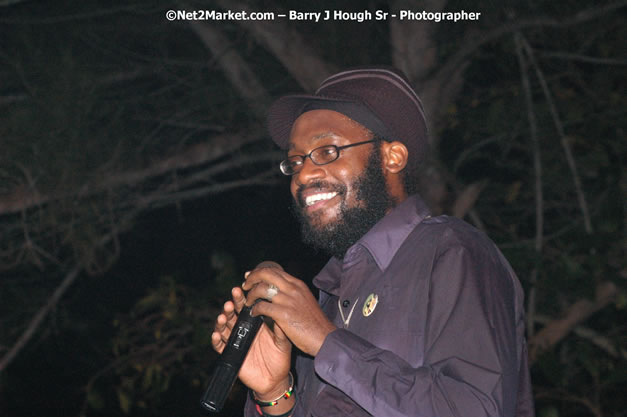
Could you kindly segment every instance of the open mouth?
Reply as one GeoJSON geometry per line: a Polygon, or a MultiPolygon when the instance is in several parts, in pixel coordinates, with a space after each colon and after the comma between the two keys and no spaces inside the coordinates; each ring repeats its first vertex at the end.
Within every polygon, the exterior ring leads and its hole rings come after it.
{"type": "Polygon", "coordinates": [[[303,199],[306,211],[310,212],[321,209],[325,206],[332,200],[340,194],[337,192],[321,192],[308,195],[303,199]]]}
{"type": "Polygon", "coordinates": [[[296,200],[303,213],[311,214],[315,211],[319,211],[321,209],[328,209],[341,202],[341,197],[346,194],[346,187],[340,184],[334,184],[324,181],[316,181],[306,185],[300,185],[296,192],[296,200]]]}
{"type": "Polygon", "coordinates": [[[308,208],[309,207],[321,201],[326,201],[331,199],[337,195],[339,193],[335,192],[330,192],[328,193],[321,193],[310,195],[305,198],[305,204],[308,208]]]}

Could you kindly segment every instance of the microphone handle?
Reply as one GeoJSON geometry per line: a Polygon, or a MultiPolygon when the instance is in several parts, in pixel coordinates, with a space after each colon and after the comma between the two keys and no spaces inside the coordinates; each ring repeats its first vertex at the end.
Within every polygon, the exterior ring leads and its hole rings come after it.
{"type": "Polygon", "coordinates": [[[220,357],[214,364],[209,381],[208,386],[201,400],[201,405],[209,411],[215,412],[219,412],[222,408],[236,380],[240,369],[251,345],[263,321],[262,316],[252,317],[250,314],[252,307],[244,306],[239,314],[238,319],[233,328],[227,344],[220,357]]]}
{"type": "MultiPolygon", "coordinates": [[[[240,312],[237,320],[231,332],[229,339],[222,353],[217,361],[215,361],[210,375],[208,386],[201,400],[201,405],[207,410],[213,412],[218,412],[222,409],[227,398],[237,378],[240,369],[244,361],[250,347],[255,337],[263,322],[263,316],[251,317],[252,306],[244,306],[240,312]]],[[[266,261],[259,264],[255,269],[262,268],[276,268],[284,270],[279,264],[271,261],[266,261]]]]}

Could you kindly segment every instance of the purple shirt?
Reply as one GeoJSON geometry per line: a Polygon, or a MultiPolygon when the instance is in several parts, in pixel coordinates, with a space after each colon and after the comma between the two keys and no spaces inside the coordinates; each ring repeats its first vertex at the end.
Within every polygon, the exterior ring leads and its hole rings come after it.
{"type": "MultiPolygon", "coordinates": [[[[327,316],[339,328],[327,336],[316,358],[298,355],[295,366],[297,401],[293,417],[400,416],[441,417],[449,416],[534,417],[534,412],[524,335],[523,291],[517,278],[506,260],[487,236],[461,220],[446,216],[431,217],[426,206],[418,196],[411,196],[380,221],[348,251],[342,261],[333,257],[314,279],[314,283],[320,290],[320,305],[327,316]]],[[[246,408],[246,416],[258,416],[249,401],[246,408]]]]}

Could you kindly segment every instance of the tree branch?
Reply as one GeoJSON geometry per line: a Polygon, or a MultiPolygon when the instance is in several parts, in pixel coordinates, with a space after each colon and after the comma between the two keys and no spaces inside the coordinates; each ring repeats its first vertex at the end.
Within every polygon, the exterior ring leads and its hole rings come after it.
{"type": "Polygon", "coordinates": [[[90,181],[81,187],[68,193],[51,195],[39,193],[33,186],[26,187],[20,186],[9,194],[0,195],[0,216],[17,213],[45,203],[74,195],[84,196],[104,190],[121,186],[132,186],[152,178],[158,177],[173,171],[186,169],[205,164],[225,156],[244,146],[260,140],[259,134],[229,134],[215,137],[208,142],[196,144],[189,147],[173,156],[156,161],[146,168],[135,171],[122,172],[116,174],[98,177],[98,181],[90,181]]]}
{"type": "Polygon", "coordinates": [[[456,199],[453,205],[452,212],[453,215],[459,218],[464,218],[468,212],[472,209],[476,202],[481,192],[485,187],[487,183],[486,181],[478,181],[467,186],[458,194],[456,199]]]}
{"type": "MultiPolygon", "coordinates": [[[[179,187],[174,183],[164,190],[158,190],[147,196],[139,197],[131,209],[118,224],[111,222],[111,230],[100,239],[96,245],[103,246],[107,244],[112,240],[116,240],[119,233],[123,232],[134,217],[147,208],[159,207],[182,201],[227,191],[239,187],[263,184],[270,184],[276,181],[276,172],[273,170],[244,179],[218,183],[205,187],[172,193],[179,187]]],[[[66,275],[50,297],[31,320],[22,334],[9,350],[0,360],[0,374],[9,365],[34,335],[46,317],[57,304],[66,291],[75,281],[79,275],[89,264],[89,260],[82,259],[66,275]]]]}
{"type": "Polygon", "coordinates": [[[9,105],[18,102],[24,101],[28,99],[30,97],[26,94],[16,94],[12,95],[8,95],[0,97],[0,106],[9,105]]]}
{"type": "Polygon", "coordinates": [[[530,338],[530,359],[532,363],[540,354],[554,346],[565,337],[579,324],[583,322],[596,312],[604,308],[614,301],[618,293],[616,285],[612,282],[603,282],[597,286],[595,299],[591,301],[586,299],[580,300],[571,305],[563,314],[563,318],[554,320],[550,322],[532,338],[530,338]]]}
{"type": "Polygon", "coordinates": [[[559,19],[544,17],[529,19],[524,19],[514,23],[509,23],[480,35],[469,38],[467,42],[452,56],[448,59],[446,63],[439,72],[445,74],[451,74],[473,53],[480,47],[485,44],[499,38],[504,35],[519,32],[524,29],[539,27],[549,27],[558,28],[571,26],[598,18],[608,14],[627,5],[627,0],[621,0],[602,7],[595,6],[582,10],[575,14],[563,19],[559,19]]]}
{"type": "Polygon", "coordinates": [[[602,58],[586,56],[578,54],[559,52],[540,52],[539,56],[545,58],[564,59],[562,60],[576,61],[595,64],[606,65],[614,65],[623,66],[627,65],[627,60],[620,59],[602,58]]]}
{"type": "Polygon", "coordinates": [[[271,99],[265,88],[252,70],[243,58],[232,47],[228,39],[221,33],[217,27],[203,22],[194,20],[190,22],[191,28],[214,55],[223,72],[240,95],[246,102],[251,110],[259,120],[264,120],[271,99]]]}
{"type": "Polygon", "coordinates": [[[0,1],[0,7],[5,7],[10,6],[23,2],[28,1],[29,0],[4,0],[0,1]]]}
{"type": "Polygon", "coordinates": [[[33,336],[48,314],[57,304],[60,299],[67,290],[75,281],[82,269],[81,265],[75,265],[67,274],[60,284],[55,290],[52,295],[31,320],[26,329],[10,349],[0,360],[0,372],[1,374],[14,359],[33,336]]]}
{"type": "Polygon", "coordinates": [[[518,31],[514,36],[524,94],[527,111],[527,115],[530,128],[530,137],[532,146],[535,184],[535,214],[536,218],[535,245],[536,264],[533,268],[531,273],[527,312],[527,337],[532,338],[534,334],[535,326],[534,318],[536,307],[536,287],[539,265],[542,259],[544,210],[543,203],[542,169],[540,151],[537,132],[537,123],[534,110],[533,101],[528,73],[528,64],[524,56],[521,35],[518,31]]]}
{"type": "Polygon", "coordinates": [[[277,182],[275,172],[270,172],[265,174],[258,174],[250,178],[217,183],[205,187],[201,187],[177,192],[169,194],[157,193],[148,197],[141,197],[139,200],[141,205],[151,206],[152,209],[192,199],[196,199],[208,195],[220,193],[245,186],[260,185],[272,185],[277,182]]]}
{"type": "Polygon", "coordinates": [[[557,400],[561,402],[567,402],[582,405],[588,409],[592,413],[593,417],[604,417],[598,404],[593,403],[590,399],[580,395],[575,395],[563,389],[546,390],[541,390],[535,394],[535,400],[544,399],[548,399],[557,400]]]}
{"type": "MultiPolygon", "coordinates": [[[[580,337],[588,340],[614,358],[621,358],[627,361],[627,350],[621,348],[617,348],[615,344],[608,338],[591,329],[581,326],[577,326],[572,329],[573,333],[580,337]]],[[[535,320],[538,323],[545,325],[551,323],[553,319],[547,316],[541,315],[536,315],[535,320]]]]}
{"type": "Polygon", "coordinates": [[[521,34],[520,39],[522,47],[525,49],[534,68],[541,85],[551,113],[554,123],[559,135],[562,146],[564,150],[574,183],[580,207],[584,220],[585,229],[588,234],[592,234],[592,227],[588,208],[581,182],[569,141],[565,134],[564,129],[551,94],[550,90],[542,72],[536,60],[532,49],[524,37],[521,34]]]}
{"type": "MultiPolygon", "coordinates": [[[[319,55],[304,38],[301,33],[283,21],[242,21],[235,22],[245,30],[253,34],[255,39],[261,42],[283,65],[304,90],[308,92],[314,91],[324,79],[336,71],[335,67],[324,60],[319,55]]],[[[225,10],[234,9],[251,12],[250,8],[243,1],[227,0],[217,0],[217,4],[225,10]]]]}
{"type": "MultiPolygon", "coordinates": [[[[4,18],[0,19],[1,23],[18,25],[43,24],[50,25],[67,22],[90,19],[127,12],[145,12],[145,8],[143,11],[140,5],[131,4],[130,6],[110,7],[106,7],[99,10],[93,10],[71,14],[38,18],[33,18],[29,19],[23,18],[16,18],[12,19],[4,18]]],[[[28,0],[4,0],[2,1],[17,2],[26,1],[28,0]]],[[[4,5],[0,4],[0,8],[4,5]]]]}
{"type": "MultiPolygon", "coordinates": [[[[433,36],[440,23],[429,21],[421,22],[420,26],[409,20],[392,19],[390,23],[390,37],[392,48],[392,61],[394,66],[402,70],[413,83],[425,79],[437,65],[437,45],[433,36]]],[[[428,10],[433,12],[442,11],[448,0],[430,0],[426,1],[410,0],[396,0],[391,5],[390,10],[428,10]]]]}

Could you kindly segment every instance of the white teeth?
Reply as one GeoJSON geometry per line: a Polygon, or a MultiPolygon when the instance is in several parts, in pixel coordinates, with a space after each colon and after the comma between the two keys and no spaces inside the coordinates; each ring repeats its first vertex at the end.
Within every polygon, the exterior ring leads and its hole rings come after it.
{"type": "Polygon", "coordinates": [[[337,194],[336,192],[332,192],[330,193],[323,193],[311,195],[306,197],[305,202],[307,206],[310,206],[319,201],[324,200],[328,200],[336,196],[337,194]]]}

